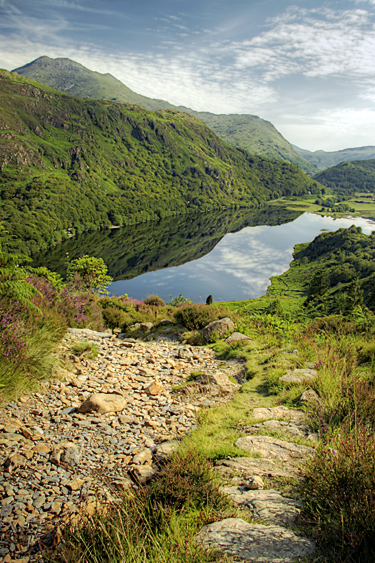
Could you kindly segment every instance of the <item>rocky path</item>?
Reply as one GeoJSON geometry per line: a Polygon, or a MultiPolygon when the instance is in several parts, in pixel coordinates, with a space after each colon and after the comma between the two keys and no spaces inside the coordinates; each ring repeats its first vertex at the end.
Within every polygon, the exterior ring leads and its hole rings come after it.
{"type": "MultiPolygon", "coordinates": [[[[0,537],[0,560],[7,562],[15,560],[26,562],[39,560],[39,542],[53,542],[57,526],[78,511],[79,507],[94,511],[97,503],[115,501],[116,490],[127,488],[146,481],[155,471],[155,462],[173,451],[179,439],[195,428],[197,410],[225,402],[238,387],[218,368],[222,364],[209,348],[185,346],[168,339],[155,343],[124,340],[105,333],[95,333],[89,330],[70,329],[60,350],[71,370],[59,370],[58,378],[46,383],[40,391],[3,406],[0,412],[0,537]],[[100,353],[94,360],[80,358],[72,353],[75,343],[94,341],[100,353]],[[185,388],[186,378],[198,372],[202,374],[185,388]]],[[[243,367],[232,361],[225,373],[236,377],[243,367]]]]}
{"type": "MultiPolygon", "coordinates": [[[[245,514],[246,519],[252,519],[251,523],[239,518],[230,518],[205,526],[196,537],[197,541],[206,547],[221,551],[242,561],[250,561],[254,563],[289,563],[297,559],[311,555],[315,550],[314,542],[297,534],[291,529],[301,511],[302,503],[298,500],[291,498],[283,492],[282,484],[302,476],[304,462],[315,452],[311,446],[295,443],[289,440],[295,436],[313,444],[317,438],[306,423],[304,411],[279,406],[271,408],[254,408],[252,414],[259,422],[241,430],[249,435],[240,438],[234,443],[237,447],[250,452],[251,457],[246,457],[217,461],[216,469],[224,484],[222,489],[245,514]],[[282,440],[271,435],[261,435],[264,430],[284,435],[282,440]]],[[[301,370],[295,370],[293,376],[299,377],[301,370]]],[[[310,375],[314,376],[314,372],[310,371],[310,375]]]]}
{"type": "MultiPolygon", "coordinates": [[[[73,517],[82,507],[90,513],[97,509],[97,503],[116,502],[116,491],[146,482],[157,470],[157,462],[175,449],[179,440],[195,428],[197,411],[201,408],[223,404],[239,389],[243,365],[238,361],[219,362],[210,348],[182,345],[166,335],[157,342],[142,342],[88,330],[70,329],[59,351],[69,369],[59,370],[56,379],[48,382],[37,392],[4,406],[0,411],[0,561],[29,563],[40,560],[40,544],[54,545],[59,524],[73,517]],[[77,343],[94,342],[99,352],[97,358],[89,359],[77,352],[77,343]]],[[[197,541],[241,560],[262,563],[287,563],[314,552],[314,543],[291,530],[301,508],[301,503],[285,494],[283,483],[301,477],[303,464],[313,452],[314,435],[307,424],[303,412],[279,406],[269,408],[254,406],[252,413],[253,424],[243,427],[235,444],[249,456],[217,461],[216,470],[223,483],[223,489],[246,518],[230,518],[205,526],[197,536],[197,541]]],[[[315,371],[308,369],[286,373],[288,378],[315,378],[315,371]]],[[[254,405],[260,404],[259,395],[254,389],[254,405]]]]}

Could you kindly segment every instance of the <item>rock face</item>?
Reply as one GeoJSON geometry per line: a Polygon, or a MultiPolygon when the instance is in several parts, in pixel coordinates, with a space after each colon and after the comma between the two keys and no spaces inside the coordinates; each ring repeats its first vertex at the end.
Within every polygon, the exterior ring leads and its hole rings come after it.
{"type": "Polygon", "coordinates": [[[261,454],[263,457],[277,460],[281,462],[301,462],[307,457],[313,455],[314,449],[310,447],[299,445],[268,436],[248,436],[238,439],[235,443],[236,446],[246,451],[251,451],[257,454],[261,454]]]}
{"type": "Polygon", "coordinates": [[[297,370],[287,372],[282,376],[277,380],[279,381],[291,384],[297,384],[312,381],[317,378],[317,371],[313,369],[309,369],[305,368],[306,369],[295,369],[297,370]]]}
{"type": "Polygon", "coordinates": [[[314,543],[306,538],[300,537],[291,531],[279,526],[272,525],[250,524],[239,518],[229,518],[203,527],[196,537],[197,542],[207,548],[215,549],[234,557],[238,557],[242,560],[254,563],[289,563],[297,558],[310,555],[315,549],[314,543]]]}
{"type": "Polygon", "coordinates": [[[92,395],[78,408],[78,412],[82,414],[87,413],[96,412],[100,414],[112,412],[119,412],[123,410],[127,406],[127,402],[122,395],[114,394],[97,393],[92,395]]]}
{"type": "Polygon", "coordinates": [[[235,327],[233,321],[228,318],[224,318],[219,320],[211,322],[207,326],[202,329],[202,334],[206,341],[210,341],[213,335],[212,333],[216,334],[221,338],[225,336],[229,332],[233,332],[235,327]]]}
{"type": "Polygon", "coordinates": [[[251,338],[241,333],[237,332],[233,332],[225,341],[226,343],[230,344],[234,342],[240,342],[253,341],[251,338]]]}
{"type": "Polygon", "coordinates": [[[242,486],[229,486],[221,488],[223,492],[231,497],[234,502],[238,505],[246,508],[250,511],[252,516],[272,524],[283,525],[292,524],[300,512],[302,504],[298,501],[284,497],[278,492],[274,490],[249,490],[242,486]]]}

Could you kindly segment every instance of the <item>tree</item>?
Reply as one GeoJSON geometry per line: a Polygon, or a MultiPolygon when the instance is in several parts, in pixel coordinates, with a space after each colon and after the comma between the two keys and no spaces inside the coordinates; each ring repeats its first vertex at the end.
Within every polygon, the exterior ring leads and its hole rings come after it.
{"type": "Polygon", "coordinates": [[[40,295],[40,292],[26,279],[30,274],[36,272],[33,268],[22,266],[23,263],[31,262],[31,259],[22,254],[7,253],[3,251],[3,245],[9,238],[8,234],[4,227],[0,224],[0,298],[5,298],[11,301],[16,301],[33,309],[39,310],[32,301],[32,297],[36,295],[40,295]]]}
{"type": "Polygon", "coordinates": [[[89,291],[92,293],[103,294],[109,294],[107,288],[114,279],[107,275],[108,269],[103,260],[104,259],[84,255],[83,257],[70,261],[68,260],[67,279],[73,281],[76,275],[78,274],[82,283],[82,290],[89,291]]]}

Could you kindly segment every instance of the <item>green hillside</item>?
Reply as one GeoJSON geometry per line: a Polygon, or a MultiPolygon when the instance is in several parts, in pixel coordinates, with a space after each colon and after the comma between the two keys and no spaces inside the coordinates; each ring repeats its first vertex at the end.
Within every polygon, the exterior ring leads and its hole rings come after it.
{"type": "Polygon", "coordinates": [[[315,168],[299,155],[295,151],[271,123],[252,115],[218,115],[207,112],[197,112],[182,106],[177,107],[163,100],[147,98],[134,92],[110,74],[102,74],[90,70],[78,63],[67,58],[53,59],[43,56],[22,67],[15,69],[18,74],[35,80],[61,91],[80,97],[98,100],[108,100],[129,104],[136,104],[146,109],[153,111],[164,109],[172,109],[188,113],[205,122],[217,135],[230,144],[244,148],[253,154],[264,157],[285,160],[297,165],[306,172],[313,173],[315,168]]]}
{"type": "Polygon", "coordinates": [[[333,188],[335,192],[348,194],[353,194],[356,192],[375,192],[375,159],[348,162],[343,162],[320,173],[315,176],[317,180],[328,187],[333,188]]]}
{"type": "Polygon", "coordinates": [[[334,151],[330,152],[320,151],[311,152],[292,145],[293,148],[298,155],[310,163],[314,167],[316,171],[320,170],[324,170],[330,167],[332,167],[346,161],[366,160],[375,158],[375,146],[368,146],[344,149],[339,151],[334,151]]]}
{"type": "Polygon", "coordinates": [[[294,259],[289,270],[280,276],[272,278],[272,284],[268,291],[269,295],[278,296],[282,295],[286,299],[285,306],[290,300],[297,311],[304,303],[304,311],[314,317],[321,315],[334,314],[342,312],[353,312],[353,308],[357,305],[364,305],[373,310],[375,305],[375,236],[362,234],[361,228],[353,226],[348,229],[340,229],[335,232],[325,232],[318,236],[310,243],[295,245],[294,259]]]}
{"type": "Polygon", "coordinates": [[[202,122],[186,114],[169,110],[153,113],[135,106],[126,106],[113,102],[88,101],[63,94],[7,71],[0,71],[0,219],[9,231],[24,242],[23,251],[37,251],[78,232],[145,221],[195,211],[203,211],[223,207],[258,207],[267,201],[285,195],[317,192],[322,187],[296,167],[286,162],[266,160],[230,146],[223,142],[202,122]]]}

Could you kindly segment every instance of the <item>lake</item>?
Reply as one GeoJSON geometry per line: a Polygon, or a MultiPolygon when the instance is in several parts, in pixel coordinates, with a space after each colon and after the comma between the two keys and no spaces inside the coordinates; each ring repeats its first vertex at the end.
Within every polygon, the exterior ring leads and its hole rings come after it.
{"type": "Polygon", "coordinates": [[[181,293],[195,302],[204,302],[211,293],[215,301],[223,301],[249,299],[265,294],[271,276],[278,275],[286,271],[292,259],[294,244],[311,241],[324,230],[332,231],[353,225],[362,227],[364,233],[369,234],[375,229],[375,223],[365,218],[355,218],[335,219],[307,213],[299,214],[292,210],[266,208],[255,211],[236,211],[174,217],[159,222],[134,225],[119,229],[84,234],[73,238],[47,252],[41,253],[35,257],[34,265],[42,264],[63,274],[66,251],[71,258],[86,254],[102,257],[109,269],[109,274],[116,280],[108,287],[112,295],[127,294],[139,300],[153,293],[159,294],[165,301],[181,293]]]}

